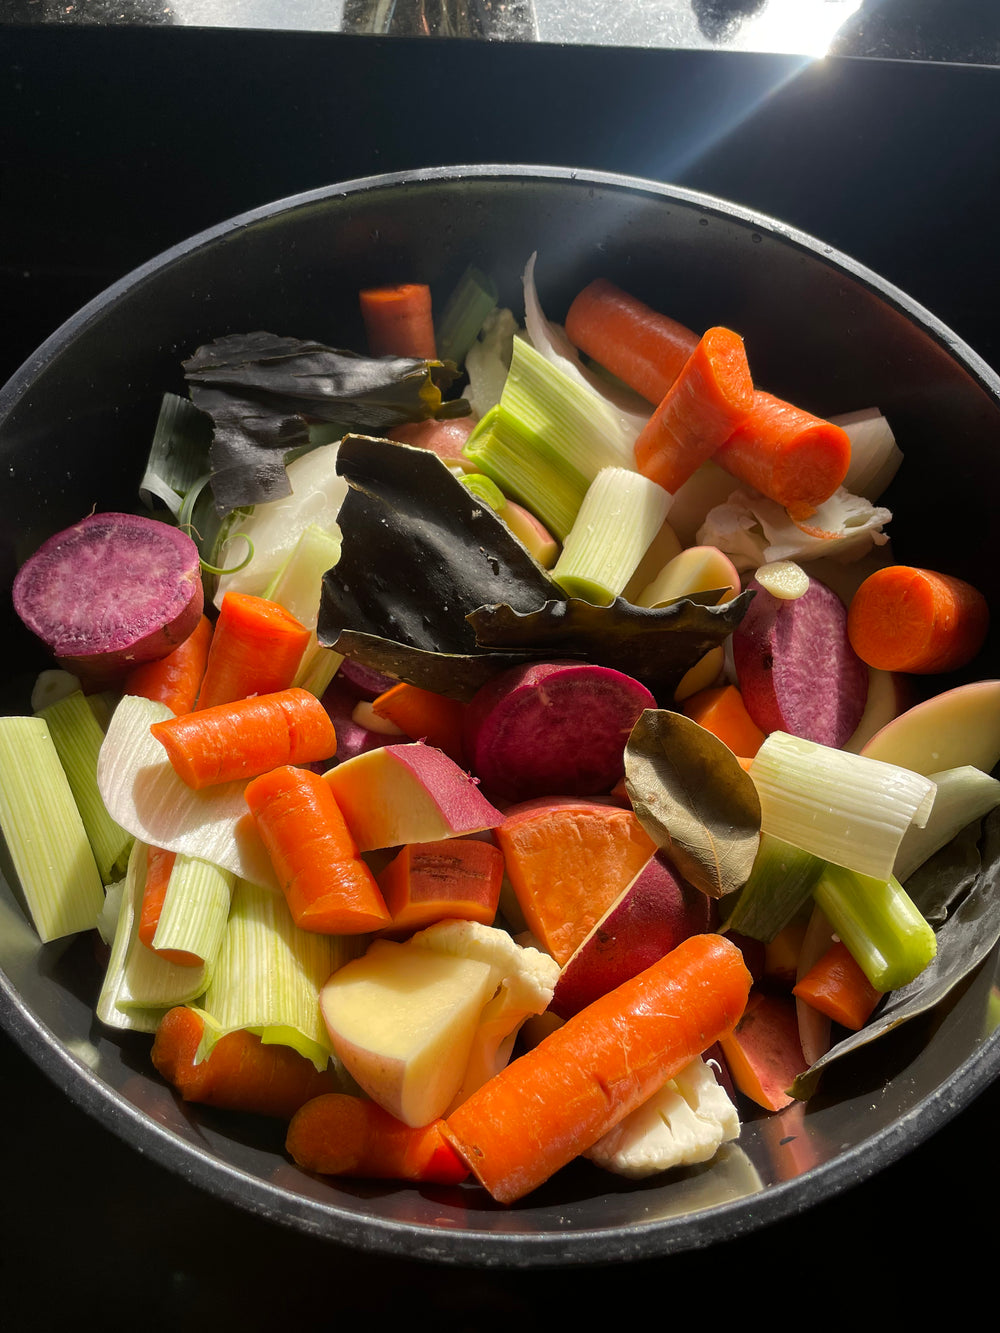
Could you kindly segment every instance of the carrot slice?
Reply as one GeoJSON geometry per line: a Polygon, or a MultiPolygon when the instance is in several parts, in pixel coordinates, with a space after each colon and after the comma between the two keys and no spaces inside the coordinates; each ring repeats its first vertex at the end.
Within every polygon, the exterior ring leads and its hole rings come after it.
{"type": "Polygon", "coordinates": [[[124,693],[163,702],[177,715],[190,712],[194,707],[205,670],[213,632],[212,622],[203,614],[192,634],[174,650],[161,659],[139,665],[127,677],[124,684],[124,693]]]}
{"type": "Polygon", "coordinates": [[[504,857],[493,843],[471,838],[449,838],[440,840],[406,845],[379,873],[377,881],[391,915],[393,930],[417,929],[447,918],[477,921],[490,926],[496,917],[504,871],[504,857]]]}
{"type": "Polygon", "coordinates": [[[271,694],[242,699],[151,724],[151,734],[164,745],[173,768],[185,784],[195,790],[232,781],[247,779],[283,764],[298,765],[330,759],[336,751],[336,736],[332,721],[319,700],[305,689],[293,688],[271,694]]]}
{"type": "Polygon", "coordinates": [[[915,567],[891,565],[871,575],[860,585],[849,606],[847,626],[848,636],[856,654],[871,667],[914,674],[930,674],[954,670],[972,660],[982,647],[989,627],[989,609],[985,597],[973,585],[953,576],[915,567]]]}
{"type": "Polygon", "coordinates": [[[523,1197],[600,1138],[683,1067],[730,1030],[742,1014],[751,981],[738,947],[719,935],[693,935],[639,975],[599,998],[502,1070],[448,1116],[443,1131],[483,1185],[499,1202],[508,1203],[523,1197]]]}
{"type": "Polygon", "coordinates": [[[738,757],[752,759],[766,739],[765,733],[754,723],[746,709],[741,692],[732,684],[701,690],[683,701],[681,708],[686,715],[724,742],[738,757]]]}
{"type": "Polygon", "coordinates": [[[732,434],[749,416],[754,400],[754,388],[742,338],[725,327],[714,327],[706,331],[635,442],[635,458],[640,472],[673,494],[732,434]]]}
{"type": "Polygon", "coordinates": [[[582,290],[571,304],[564,323],[567,335],[576,346],[652,403],[660,403],[698,344],[699,336],[687,327],[659,313],[605,279],[597,279],[582,290]]]}
{"type": "Polygon", "coordinates": [[[507,875],[529,930],[558,962],[563,966],[600,918],[655,853],[656,845],[633,811],[616,803],[572,798],[539,798],[512,806],[494,832],[505,859],[507,875]]]}
{"type": "Polygon", "coordinates": [[[309,770],[284,765],[252,780],[246,788],[245,798],[287,900],[293,920],[300,928],[326,934],[357,934],[380,929],[390,924],[391,918],[371,870],[362,859],[332,790],[321,776],[309,770]]]}
{"type": "Polygon", "coordinates": [[[841,940],[837,940],[793,987],[792,994],[844,1027],[856,1031],[865,1025],[882,997],[882,993],[875,989],[841,940]]]}
{"type": "Polygon", "coordinates": [[[362,290],[358,296],[370,354],[374,356],[391,356],[436,359],[436,350],[430,289],[427,285],[410,283],[362,290]]]}
{"type": "MultiPolygon", "coordinates": [[[[155,949],[154,940],[176,857],[174,852],[152,846],[147,848],[147,870],[138,926],[138,938],[145,947],[155,949]]],[[[201,966],[205,960],[195,954],[180,950],[163,949],[154,951],[164,960],[180,966],[201,966]]]]}
{"type": "Polygon", "coordinates": [[[807,519],[843,482],[850,462],[851,446],[847,433],[840,427],[761,390],[755,390],[753,408],[747,419],[714,454],[714,461],[738,478],[786,508],[794,520],[807,519]]]}
{"type": "Polygon", "coordinates": [[[371,707],[377,715],[395,724],[406,736],[415,741],[424,741],[440,749],[457,763],[464,765],[463,720],[466,710],[465,703],[401,681],[381,694],[372,701],[371,707]]]}
{"type": "Polygon", "coordinates": [[[310,631],[278,603],[248,594],[229,592],[224,596],[211,644],[197,705],[199,710],[259,694],[268,694],[289,688],[293,683],[302,655],[310,641],[310,631]]]}
{"type": "Polygon", "coordinates": [[[468,1168],[443,1135],[441,1119],[417,1129],[404,1124],[374,1102],[356,1096],[332,1093],[314,1099],[298,1109],[289,1124],[285,1148],[301,1168],[322,1174],[373,1179],[388,1179],[450,1184],[459,1182],[469,1175],[468,1168]]]}
{"type": "Polygon", "coordinates": [[[201,1062],[194,1062],[203,1031],[203,1018],[185,1005],[169,1009],[157,1028],[152,1049],[152,1061],[159,1074],[175,1087],[185,1101],[288,1120],[307,1101],[337,1089],[337,1079],[332,1070],[318,1071],[313,1062],[291,1048],[273,1043],[263,1044],[258,1036],[245,1031],[231,1032],[220,1038],[201,1062]]]}

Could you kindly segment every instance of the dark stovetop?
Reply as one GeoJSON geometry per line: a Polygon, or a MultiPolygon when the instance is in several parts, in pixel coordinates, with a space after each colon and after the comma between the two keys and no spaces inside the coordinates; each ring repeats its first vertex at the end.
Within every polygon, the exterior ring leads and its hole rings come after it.
{"type": "MultiPolygon", "coordinates": [[[[251,206],[336,180],[410,167],[477,161],[533,162],[621,171],[703,189],[784,219],[863,261],[922,301],[994,365],[1000,365],[1000,340],[995,321],[995,237],[1000,188],[1000,70],[991,67],[836,56],[823,61],[732,51],[605,49],[573,44],[512,44],[193,28],[93,27],[55,24],[0,27],[0,309],[0,381],[68,314],[122,273],[185,236],[251,206]]],[[[540,1328],[584,1305],[595,1319],[628,1316],[653,1295],[660,1318],[706,1304],[718,1320],[811,1319],[819,1308],[867,1319],[890,1308],[902,1321],[933,1286],[976,1283],[991,1245],[989,1218],[999,1174],[994,1144],[1000,1089],[993,1088],[908,1158],[811,1212],[706,1251],[641,1263],[625,1271],[501,1274],[437,1268],[345,1252],[234,1210],[140,1156],[78,1110],[5,1037],[0,1042],[0,1084],[5,1095],[5,1198],[0,1247],[8,1327],[54,1328],[82,1313],[107,1327],[178,1328],[185,1318],[215,1328],[288,1326],[299,1316],[445,1317],[457,1329],[540,1328]]]]}

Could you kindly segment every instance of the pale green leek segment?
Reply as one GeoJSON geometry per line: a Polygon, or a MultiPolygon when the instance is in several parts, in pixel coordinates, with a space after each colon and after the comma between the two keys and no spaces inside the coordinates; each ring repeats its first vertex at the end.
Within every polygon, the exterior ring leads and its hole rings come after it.
{"type": "Polygon", "coordinates": [[[41,709],[38,715],[46,721],[56,751],[63,766],[92,847],[102,881],[106,885],[117,881],[125,872],[134,837],[114,821],[106,809],[97,785],[97,765],[104,732],[87,697],[79,690],[41,709]]]}
{"type": "Polygon", "coordinates": [[[264,592],[264,596],[278,603],[310,630],[310,639],[299,665],[294,684],[320,696],[333,678],[343,661],[343,656],[319,644],[316,633],[324,573],[335,566],[340,558],[341,542],[339,531],[333,532],[315,524],[309,524],[303,530],[288,557],[264,592]]]}
{"type": "Polygon", "coordinates": [[[138,940],[138,927],[146,878],[148,845],[136,839],[131,853],[110,957],[97,1005],[97,1017],[108,1027],[154,1033],[161,1018],[169,1008],[196,999],[204,993],[209,973],[208,966],[184,967],[168,962],[138,940]]]}
{"type": "Polygon", "coordinates": [[[438,355],[442,360],[451,360],[461,365],[487,318],[497,305],[498,295],[494,280],[471,264],[465,271],[448,299],[436,324],[436,347],[438,355]]]}
{"type": "Polygon", "coordinates": [[[575,521],[552,572],[554,578],[568,595],[599,605],[608,605],[621,594],[649,546],[663,526],[672,498],[665,489],[634,470],[617,467],[601,469],[589,487],[575,521]]]}
{"type": "Polygon", "coordinates": [[[894,876],[884,880],[859,874],[838,865],[826,866],[813,891],[814,900],[826,916],[834,930],[874,987],[882,993],[895,990],[914,981],[936,955],[936,938],[932,929],[894,876]]]}
{"type": "Polygon", "coordinates": [[[320,1010],[319,991],[328,978],[343,963],[363,952],[369,940],[364,936],[336,937],[303,930],[295,926],[283,894],[277,890],[261,888],[238,879],[234,887],[230,915],[211,981],[200,1010],[206,1026],[196,1059],[206,1058],[216,1041],[229,1032],[246,1029],[259,1035],[264,1043],[286,1044],[313,1061],[318,1070],[325,1069],[333,1053],[320,1010]]]}
{"type": "Polygon", "coordinates": [[[157,496],[177,519],[185,497],[205,472],[211,435],[210,421],[187,399],[169,392],[164,394],[144,474],[139,487],[140,498],[148,508],[153,508],[153,497],[157,496]]]}
{"type": "Polygon", "coordinates": [[[0,717],[0,825],[29,917],[43,943],[95,927],[104,905],[104,887],[91,845],[67,777],[44,717],[0,717]]]}
{"type": "Polygon", "coordinates": [[[964,828],[1000,804],[1000,781],[970,764],[931,774],[929,779],[936,784],[937,791],[933,808],[925,827],[911,826],[904,835],[894,865],[894,875],[903,883],[931,856],[947,844],[964,828]]]}
{"type": "Polygon", "coordinates": [[[767,943],[771,942],[780,931],[793,920],[811,896],[812,890],[826,864],[822,859],[791,845],[765,832],[760,838],[758,849],[749,878],[741,890],[724,928],[767,943]]]}
{"type": "Polygon", "coordinates": [[[236,875],[207,861],[179,853],[175,858],[153,941],[153,949],[184,952],[202,958],[209,967],[213,966],[225,932],[236,875]]]}
{"type": "Polygon", "coordinates": [[[897,766],[839,750],[776,731],[767,738],[755,757],[749,771],[761,804],[761,830],[822,859],[883,881],[891,876],[902,837],[912,823],[922,826],[927,822],[937,789],[931,779],[897,766]]]}
{"type": "Polygon", "coordinates": [[[507,505],[506,497],[496,483],[484,474],[476,472],[469,472],[462,475],[459,480],[475,496],[496,513],[500,513],[507,505]]]}

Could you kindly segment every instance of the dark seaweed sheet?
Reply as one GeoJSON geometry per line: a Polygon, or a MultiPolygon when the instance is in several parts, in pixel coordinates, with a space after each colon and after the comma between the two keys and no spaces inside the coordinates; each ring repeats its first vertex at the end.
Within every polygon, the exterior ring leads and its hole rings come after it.
{"type": "Polygon", "coordinates": [[[192,402],[212,419],[214,429],[210,455],[213,494],[219,512],[287,496],[290,491],[284,466],[288,453],[309,445],[308,422],[348,422],[352,430],[381,433],[404,421],[427,419],[442,407],[441,391],[455,381],[456,369],[445,363],[394,357],[373,358],[311,342],[257,332],[225,336],[201,347],[183,363],[192,402]]]}
{"type": "Polygon", "coordinates": [[[797,1078],[790,1091],[801,1100],[813,1095],[825,1068],[939,1004],[951,990],[980,965],[1000,938],[1000,807],[989,814],[981,825],[971,826],[909,878],[905,887],[930,920],[944,918],[937,930],[937,955],[914,982],[890,994],[865,1028],[846,1037],[797,1078]]]}

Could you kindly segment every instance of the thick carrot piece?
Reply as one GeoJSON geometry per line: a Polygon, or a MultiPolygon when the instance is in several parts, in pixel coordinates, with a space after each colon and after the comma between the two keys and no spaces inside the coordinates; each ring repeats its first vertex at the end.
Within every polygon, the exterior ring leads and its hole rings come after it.
{"type": "Polygon", "coordinates": [[[589,1005],[488,1081],[446,1119],[444,1133],[491,1195],[503,1204],[519,1200],[594,1143],[688,1063],[731,1030],[743,1011],[752,982],[738,947],[717,934],[693,935],[642,973],[589,1005]]]}
{"type": "Polygon", "coordinates": [[[504,857],[495,844],[477,839],[456,837],[404,846],[378,874],[377,881],[391,915],[393,930],[419,929],[446,918],[476,921],[484,925],[492,925],[497,913],[504,872],[504,857]]]}
{"type": "Polygon", "coordinates": [[[742,1017],[731,1032],[722,1037],[720,1044],[731,1078],[741,1092],[757,1104],[770,1111],[779,1111],[794,1100],[787,1090],[809,1064],[802,1053],[794,1002],[789,995],[758,991],[750,997],[742,1017]]]}
{"type": "Polygon", "coordinates": [[[718,449],[749,416],[754,400],[754,388],[742,338],[724,326],[707,329],[635,443],[635,455],[638,471],[673,494],[718,449]]]}
{"type": "Polygon", "coordinates": [[[161,659],[140,665],[129,674],[124,683],[124,693],[163,702],[177,715],[189,712],[194,708],[205,670],[213,632],[212,622],[203,614],[192,634],[178,647],[161,659]]]}
{"type": "Polygon", "coordinates": [[[248,594],[229,592],[224,596],[212,641],[196,707],[200,710],[255,695],[274,693],[292,686],[303,653],[310,642],[310,631],[278,603],[248,594]]]}
{"type": "Polygon", "coordinates": [[[292,766],[282,766],[253,779],[246,788],[245,797],[286,899],[293,919],[300,928],[326,934],[357,934],[382,929],[392,922],[372,871],[362,859],[332,790],[319,774],[292,766]]]}
{"type": "Polygon", "coordinates": [[[336,1090],[338,1085],[333,1070],[318,1071],[311,1061],[292,1048],[276,1044],[263,1044],[258,1036],[245,1031],[232,1032],[220,1038],[204,1061],[194,1062],[203,1031],[203,1020],[194,1010],[182,1005],[169,1010],[159,1024],[153,1043],[152,1061],[159,1074],[175,1087],[185,1101],[289,1120],[302,1105],[319,1096],[336,1090]]]}
{"type": "Polygon", "coordinates": [[[751,414],[715,452],[714,461],[738,478],[786,508],[793,519],[806,519],[837,490],[845,478],[851,457],[850,438],[842,428],[761,390],[756,390],[751,414]]]}
{"type": "Polygon", "coordinates": [[[850,1030],[857,1031],[865,1025],[882,997],[882,993],[874,988],[842,941],[837,940],[793,987],[792,994],[823,1014],[850,1030]]]}
{"type": "Polygon", "coordinates": [[[291,688],[277,693],[242,699],[151,724],[151,734],[164,745],[171,763],[181,780],[194,790],[223,783],[250,778],[281,765],[320,762],[331,758],[337,749],[334,725],[319,700],[305,689],[291,688]]]}
{"type": "Polygon", "coordinates": [[[741,693],[735,685],[724,685],[700,691],[684,700],[680,708],[684,714],[723,741],[738,758],[752,759],[766,739],[765,733],[754,723],[746,709],[741,693]]]}
{"type": "Polygon", "coordinates": [[[433,320],[431,294],[428,285],[411,283],[362,290],[359,294],[360,307],[370,353],[374,356],[410,357],[433,360],[437,356],[433,320]]]}
{"type": "MultiPolygon", "coordinates": [[[[154,950],[154,940],[176,857],[174,852],[151,846],[147,850],[147,870],[138,926],[138,939],[146,947],[154,950]]],[[[162,949],[154,951],[166,961],[181,966],[201,966],[205,960],[200,957],[182,950],[162,949]]]]}
{"type": "Polygon", "coordinates": [[[314,1173],[349,1177],[447,1184],[458,1183],[469,1176],[468,1168],[444,1136],[440,1119],[420,1128],[410,1128],[372,1101],[345,1094],[326,1094],[303,1105],[290,1120],[285,1147],[298,1166],[314,1173]]]}
{"type": "Polygon", "coordinates": [[[462,702],[401,681],[372,700],[372,709],[379,716],[394,723],[406,736],[415,741],[424,741],[440,749],[457,763],[464,765],[463,722],[467,705],[462,702]]]}
{"type": "Polygon", "coordinates": [[[697,345],[700,337],[689,328],[659,313],[605,279],[596,279],[581,291],[570,306],[565,322],[566,334],[577,347],[653,404],[661,402],[697,345]]]}
{"type": "Polygon", "coordinates": [[[870,667],[913,674],[932,674],[954,670],[972,660],[984,644],[991,616],[986,599],[976,588],[959,578],[925,569],[893,564],[868,577],[856,591],[848,610],[847,632],[854,651],[870,667]]]}

